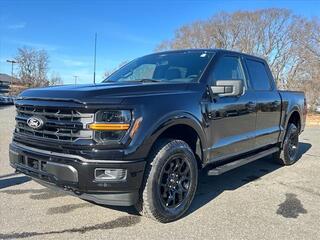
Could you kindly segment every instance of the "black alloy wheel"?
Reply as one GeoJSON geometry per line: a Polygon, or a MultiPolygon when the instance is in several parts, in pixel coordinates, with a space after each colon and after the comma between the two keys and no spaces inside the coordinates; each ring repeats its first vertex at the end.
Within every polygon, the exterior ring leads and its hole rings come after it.
{"type": "Polygon", "coordinates": [[[181,204],[186,198],[189,192],[190,182],[190,168],[188,163],[184,155],[177,155],[169,159],[163,168],[160,175],[159,190],[161,201],[164,207],[169,208],[175,208],[181,204]]]}

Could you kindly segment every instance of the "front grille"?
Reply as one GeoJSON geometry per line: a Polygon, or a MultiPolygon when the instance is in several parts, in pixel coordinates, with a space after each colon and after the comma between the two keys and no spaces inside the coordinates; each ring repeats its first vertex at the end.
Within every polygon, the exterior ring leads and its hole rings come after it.
{"type": "Polygon", "coordinates": [[[29,106],[17,106],[16,125],[15,133],[22,135],[36,137],[36,138],[56,140],[59,141],[71,142],[75,141],[79,139],[92,139],[92,131],[84,128],[89,123],[93,122],[94,115],[86,113],[81,113],[75,110],[67,109],[50,108],[29,106]],[[27,124],[27,120],[31,117],[35,117],[33,116],[38,116],[45,119],[43,128],[37,130],[32,128],[27,124]]]}

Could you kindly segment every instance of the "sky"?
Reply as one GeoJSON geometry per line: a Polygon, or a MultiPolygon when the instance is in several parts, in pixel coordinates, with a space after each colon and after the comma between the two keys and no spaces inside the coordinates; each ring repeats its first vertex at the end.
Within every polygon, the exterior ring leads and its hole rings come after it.
{"type": "Polygon", "coordinates": [[[88,1],[80,0],[28,0],[24,1],[12,0],[0,0],[0,73],[11,74],[11,65],[5,61],[13,58],[16,54],[19,47],[29,47],[46,50],[49,55],[49,78],[54,73],[58,73],[66,85],[74,82],[74,76],[78,76],[78,83],[89,83],[93,81],[94,36],[97,32],[97,82],[103,80],[104,71],[109,71],[117,67],[120,63],[154,52],[155,48],[164,40],[172,38],[176,29],[185,24],[191,23],[197,20],[204,20],[209,18],[220,11],[231,12],[238,10],[253,10],[273,7],[290,9],[296,14],[311,18],[320,15],[320,1],[306,0],[302,1],[294,0],[289,1],[273,0],[266,1],[262,0],[252,0],[244,1],[238,0],[210,1],[200,0],[196,1],[188,0],[149,0],[131,1],[117,0],[92,0],[88,1]]]}

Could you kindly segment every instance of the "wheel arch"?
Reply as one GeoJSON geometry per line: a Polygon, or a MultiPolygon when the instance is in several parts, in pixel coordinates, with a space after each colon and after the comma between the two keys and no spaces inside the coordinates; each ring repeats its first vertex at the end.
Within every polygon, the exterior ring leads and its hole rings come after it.
{"type": "Polygon", "coordinates": [[[290,123],[294,123],[298,128],[300,133],[302,125],[302,121],[301,114],[298,107],[293,107],[291,111],[287,115],[283,128],[283,132],[281,135],[281,139],[280,146],[282,149],[284,139],[285,139],[286,134],[288,127],[290,123]]]}
{"type": "Polygon", "coordinates": [[[207,143],[203,129],[199,120],[191,114],[186,113],[180,114],[179,115],[175,114],[166,117],[159,121],[159,124],[156,124],[156,127],[154,127],[149,135],[146,139],[148,139],[147,146],[149,146],[147,150],[148,155],[156,141],[162,138],[169,138],[182,140],[186,142],[190,147],[193,151],[197,159],[198,163],[202,164],[206,158],[205,151],[202,150],[207,148],[207,143]]]}
{"type": "Polygon", "coordinates": [[[302,121],[301,123],[302,118],[301,120],[301,115],[299,110],[298,107],[294,107],[287,116],[288,116],[286,120],[285,129],[285,131],[288,127],[290,123],[294,123],[298,128],[300,132],[302,121]]]}

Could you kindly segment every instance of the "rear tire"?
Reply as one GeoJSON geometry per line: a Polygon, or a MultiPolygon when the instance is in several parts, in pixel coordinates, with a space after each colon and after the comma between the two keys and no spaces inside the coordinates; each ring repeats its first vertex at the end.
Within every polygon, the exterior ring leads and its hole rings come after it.
{"type": "Polygon", "coordinates": [[[193,152],[188,145],[188,144],[180,140],[165,139],[157,142],[154,147],[150,155],[142,187],[142,191],[140,199],[136,206],[136,208],[141,214],[159,222],[166,223],[176,220],[182,216],[189,208],[194,197],[196,191],[198,180],[198,173],[197,162],[193,152]]]}
{"type": "Polygon", "coordinates": [[[289,123],[283,144],[282,149],[278,152],[274,154],[274,159],[279,163],[282,165],[291,165],[295,163],[298,159],[299,149],[299,131],[298,127],[294,124],[293,123],[289,123]]]}

